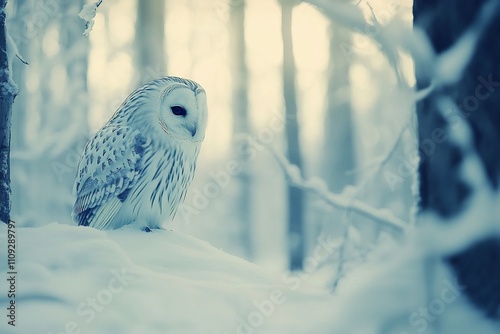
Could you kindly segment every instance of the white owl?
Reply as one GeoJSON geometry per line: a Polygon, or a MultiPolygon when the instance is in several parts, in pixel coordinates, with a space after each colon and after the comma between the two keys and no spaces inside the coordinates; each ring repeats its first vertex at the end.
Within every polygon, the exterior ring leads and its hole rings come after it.
{"type": "Polygon", "coordinates": [[[87,144],[79,164],[74,190],[76,194],[76,200],[73,211],[73,218],[80,225],[93,227],[99,229],[115,229],[128,224],[133,224],[146,231],[161,227],[163,223],[172,220],[180,203],[184,200],[189,185],[194,176],[197,159],[205,133],[207,118],[207,107],[205,91],[200,85],[192,81],[176,77],[165,77],[148,83],[132,93],[119,108],[113,116],[95,135],[87,144]]]}

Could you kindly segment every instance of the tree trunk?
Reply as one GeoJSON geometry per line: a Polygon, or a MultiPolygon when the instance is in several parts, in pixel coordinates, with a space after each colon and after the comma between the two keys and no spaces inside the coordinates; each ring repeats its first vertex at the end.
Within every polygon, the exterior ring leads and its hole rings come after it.
{"type": "MultiPolygon", "coordinates": [[[[289,0],[281,0],[282,14],[283,63],[283,90],[286,113],[286,121],[285,125],[287,149],[287,156],[291,164],[296,165],[301,171],[303,167],[300,144],[299,129],[297,115],[296,86],[295,82],[296,73],[295,62],[293,53],[292,30],[292,12],[294,5],[293,1],[289,0]]],[[[301,270],[303,265],[304,251],[304,228],[303,224],[304,212],[304,195],[301,189],[288,185],[288,228],[289,238],[290,270],[301,270]]]]}
{"type": "Polygon", "coordinates": [[[0,122],[0,137],[1,135],[0,146],[0,220],[7,224],[10,220],[11,198],[10,173],[10,152],[11,128],[12,104],[17,93],[17,89],[11,79],[10,76],[9,62],[7,50],[6,30],[6,20],[5,7],[8,0],[0,0],[0,81],[1,85],[0,90],[0,109],[1,113],[0,122]]]}
{"type": "Polygon", "coordinates": [[[337,193],[341,192],[345,186],[354,183],[354,174],[347,173],[353,170],[355,163],[354,132],[352,120],[352,111],[350,97],[349,74],[350,62],[346,57],[341,48],[346,45],[351,45],[351,33],[346,29],[339,25],[332,23],[330,26],[330,55],[328,97],[328,106],[325,123],[325,152],[331,152],[331,154],[326,154],[324,164],[324,173],[327,184],[332,191],[337,193]]]}
{"type": "Polygon", "coordinates": [[[164,75],[166,66],[165,47],[165,0],[149,0],[147,1],[137,1],[137,11],[136,34],[135,41],[137,53],[137,59],[138,71],[140,76],[138,85],[141,85],[151,80],[156,79],[164,75]]]}
{"type": "MultiPolygon", "coordinates": [[[[446,222],[462,213],[466,206],[466,201],[474,194],[474,189],[464,182],[460,168],[466,153],[451,140],[437,140],[437,132],[445,130],[445,136],[449,135],[450,122],[440,114],[438,107],[439,99],[445,96],[452,99],[458,107],[462,117],[472,131],[473,148],[480,160],[485,171],[492,189],[498,191],[500,176],[500,67],[498,61],[500,57],[500,46],[497,35],[500,30],[500,4],[498,0],[492,18],[480,36],[474,53],[461,78],[457,83],[441,87],[417,105],[419,126],[421,164],[420,169],[420,177],[421,209],[422,213],[435,213],[442,217],[442,221],[446,222]]],[[[465,292],[471,302],[490,317],[500,318],[500,239],[494,236],[485,237],[467,249],[460,251],[446,259],[455,272],[461,284],[466,287],[465,292]]],[[[480,17],[483,5],[494,2],[485,0],[475,1],[457,1],[447,0],[438,2],[429,0],[416,0],[414,6],[415,23],[426,31],[437,54],[449,49],[475,22],[484,21],[484,17],[480,17]]],[[[431,76],[425,76],[434,72],[430,68],[417,68],[418,85],[422,88],[429,84],[431,76]]]]}
{"type": "MultiPolygon", "coordinates": [[[[20,95],[13,106],[12,113],[12,128],[15,129],[12,135],[11,152],[19,151],[23,151],[27,149],[27,129],[28,111],[25,94],[27,94],[25,83],[27,68],[26,64],[20,61],[13,61],[12,76],[14,81],[18,86],[20,95]]],[[[11,167],[15,172],[12,176],[12,180],[11,184],[12,190],[12,201],[11,214],[16,221],[18,215],[25,210],[26,204],[22,196],[22,189],[26,189],[28,185],[26,174],[29,167],[29,163],[13,159],[11,161],[11,167]]],[[[29,48],[27,43],[23,38],[20,28],[23,24],[24,15],[23,6],[31,5],[30,1],[22,3],[18,1],[13,1],[14,16],[9,23],[10,28],[9,33],[16,43],[21,56],[27,57],[29,48]]]]}
{"type": "MultiPolygon", "coordinates": [[[[230,38],[232,54],[231,53],[232,67],[233,89],[233,138],[235,138],[240,134],[248,134],[250,131],[248,109],[248,71],[246,61],[246,54],[245,31],[244,27],[245,21],[245,0],[232,0],[230,5],[231,11],[230,15],[231,33],[230,38]]],[[[238,216],[240,217],[240,240],[247,259],[252,259],[253,254],[252,239],[252,222],[251,218],[252,198],[252,185],[251,163],[246,156],[241,155],[241,152],[248,152],[247,147],[241,147],[241,145],[248,146],[248,142],[233,140],[235,144],[233,151],[240,161],[243,168],[242,172],[238,174],[237,178],[238,182],[238,192],[236,208],[238,216]]]]}
{"type": "Polygon", "coordinates": [[[64,27],[60,35],[60,43],[63,49],[66,53],[66,71],[71,85],[67,87],[69,99],[68,104],[71,108],[72,112],[61,115],[65,124],[71,124],[71,122],[79,122],[81,134],[87,135],[88,131],[89,98],[88,91],[87,75],[88,67],[88,58],[90,47],[90,42],[88,37],[82,36],[82,22],[73,19],[78,15],[79,11],[85,4],[86,0],[77,0],[62,6],[65,16],[61,21],[61,26],[64,27]]]}

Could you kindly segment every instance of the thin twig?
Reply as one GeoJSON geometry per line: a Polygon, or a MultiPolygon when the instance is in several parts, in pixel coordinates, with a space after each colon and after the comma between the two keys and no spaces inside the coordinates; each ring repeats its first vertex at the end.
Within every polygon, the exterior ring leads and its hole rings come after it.
{"type": "Polygon", "coordinates": [[[28,65],[30,64],[18,54],[16,54],[16,56],[23,64],[28,65]]]}
{"type": "MultiPolygon", "coordinates": [[[[349,226],[348,224],[345,228],[343,235],[343,241],[339,248],[338,253],[339,253],[339,257],[336,270],[336,276],[332,285],[332,292],[335,292],[341,279],[344,274],[344,268],[345,258],[344,260],[345,254],[346,244],[348,240],[348,236],[349,226]]],[[[347,212],[346,215],[347,217],[347,212]]]]}

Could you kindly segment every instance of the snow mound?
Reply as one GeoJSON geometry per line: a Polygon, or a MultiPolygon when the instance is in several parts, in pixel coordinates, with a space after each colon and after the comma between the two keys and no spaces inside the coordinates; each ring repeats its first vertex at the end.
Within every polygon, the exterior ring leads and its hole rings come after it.
{"type": "MultiPolygon", "coordinates": [[[[39,228],[20,228],[16,229],[17,243],[17,292],[16,299],[17,311],[16,328],[9,326],[3,320],[0,325],[0,333],[232,333],[304,333],[322,326],[328,328],[330,309],[328,305],[330,298],[327,293],[308,289],[293,290],[279,278],[248,262],[220,251],[207,243],[174,231],[164,230],[147,233],[125,228],[114,231],[100,231],[89,228],[54,224],[39,228]]],[[[1,255],[4,260],[7,229],[2,225],[0,232],[1,255]]],[[[0,296],[1,308],[5,310],[8,301],[4,293],[0,296]]],[[[7,263],[3,260],[1,265],[2,277],[7,277],[7,263]]]]}
{"type": "MultiPolygon", "coordinates": [[[[16,228],[17,249],[16,258],[17,279],[16,304],[17,309],[16,328],[8,326],[5,320],[0,323],[0,333],[122,333],[157,333],[280,334],[331,333],[398,334],[421,333],[429,329],[433,333],[499,333],[497,324],[487,321],[469,302],[464,291],[468,288],[459,284],[451,272],[436,255],[432,243],[424,242],[427,232],[424,228],[403,245],[386,243],[370,256],[369,261],[342,279],[338,290],[333,295],[324,290],[313,288],[306,280],[310,275],[306,271],[293,276],[286,273],[281,277],[276,277],[257,266],[221,251],[202,241],[175,231],[163,230],[146,233],[128,228],[111,231],[100,231],[90,228],[51,224],[40,228],[16,228]]],[[[7,228],[3,223],[0,228],[0,257],[6,259],[7,228]]],[[[0,296],[0,308],[5,310],[9,302],[4,292],[0,296]]],[[[0,266],[3,277],[8,277],[6,260],[0,266]]]]}

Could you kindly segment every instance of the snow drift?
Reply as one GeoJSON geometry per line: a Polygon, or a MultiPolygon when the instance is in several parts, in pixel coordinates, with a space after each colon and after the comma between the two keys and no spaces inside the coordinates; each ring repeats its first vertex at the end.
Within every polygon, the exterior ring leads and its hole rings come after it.
{"type": "MultiPolygon", "coordinates": [[[[275,334],[316,333],[408,334],[413,333],[498,333],[498,327],[483,318],[481,314],[470,306],[463,292],[467,287],[460,286],[447,268],[435,257],[430,256],[419,234],[404,246],[387,243],[363,265],[342,279],[339,289],[333,295],[325,290],[311,287],[304,274],[275,276],[252,264],[218,250],[207,243],[174,231],[163,230],[146,233],[128,228],[105,232],[90,228],[51,224],[42,228],[17,228],[17,287],[16,302],[17,312],[16,327],[8,326],[4,319],[0,325],[0,333],[222,333],[271,333],[275,334]]],[[[0,229],[1,256],[5,259],[7,227],[3,223],[0,229]]],[[[5,312],[8,301],[5,293],[0,296],[1,307],[5,312]]],[[[2,277],[7,277],[7,260],[1,263],[2,277]]]]}
{"type": "MultiPolygon", "coordinates": [[[[325,322],[330,311],[327,305],[329,298],[326,292],[293,290],[279,277],[275,277],[254,265],[216,249],[207,243],[174,231],[163,230],[146,233],[126,228],[104,232],[89,228],[52,224],[39,228],[17,228],[17,319],[15,328],[9,327],[3,319],[0,326],[0,333],[232,333],[274,332],[272,322],[278,322],[284,333],[303,333],[316,328],[321,323],[305,322],[301,317],[313,304],[325,322]]],[[[3,259],[5,259],[6,228],[3,223],[0,229],[3,259]]],[[[3,294],[0,298],[2,309],[6,309],[7,297],[3,294]]],[[[1,261],[2,277],[6,277],[6,261],[1,261]]]]}

